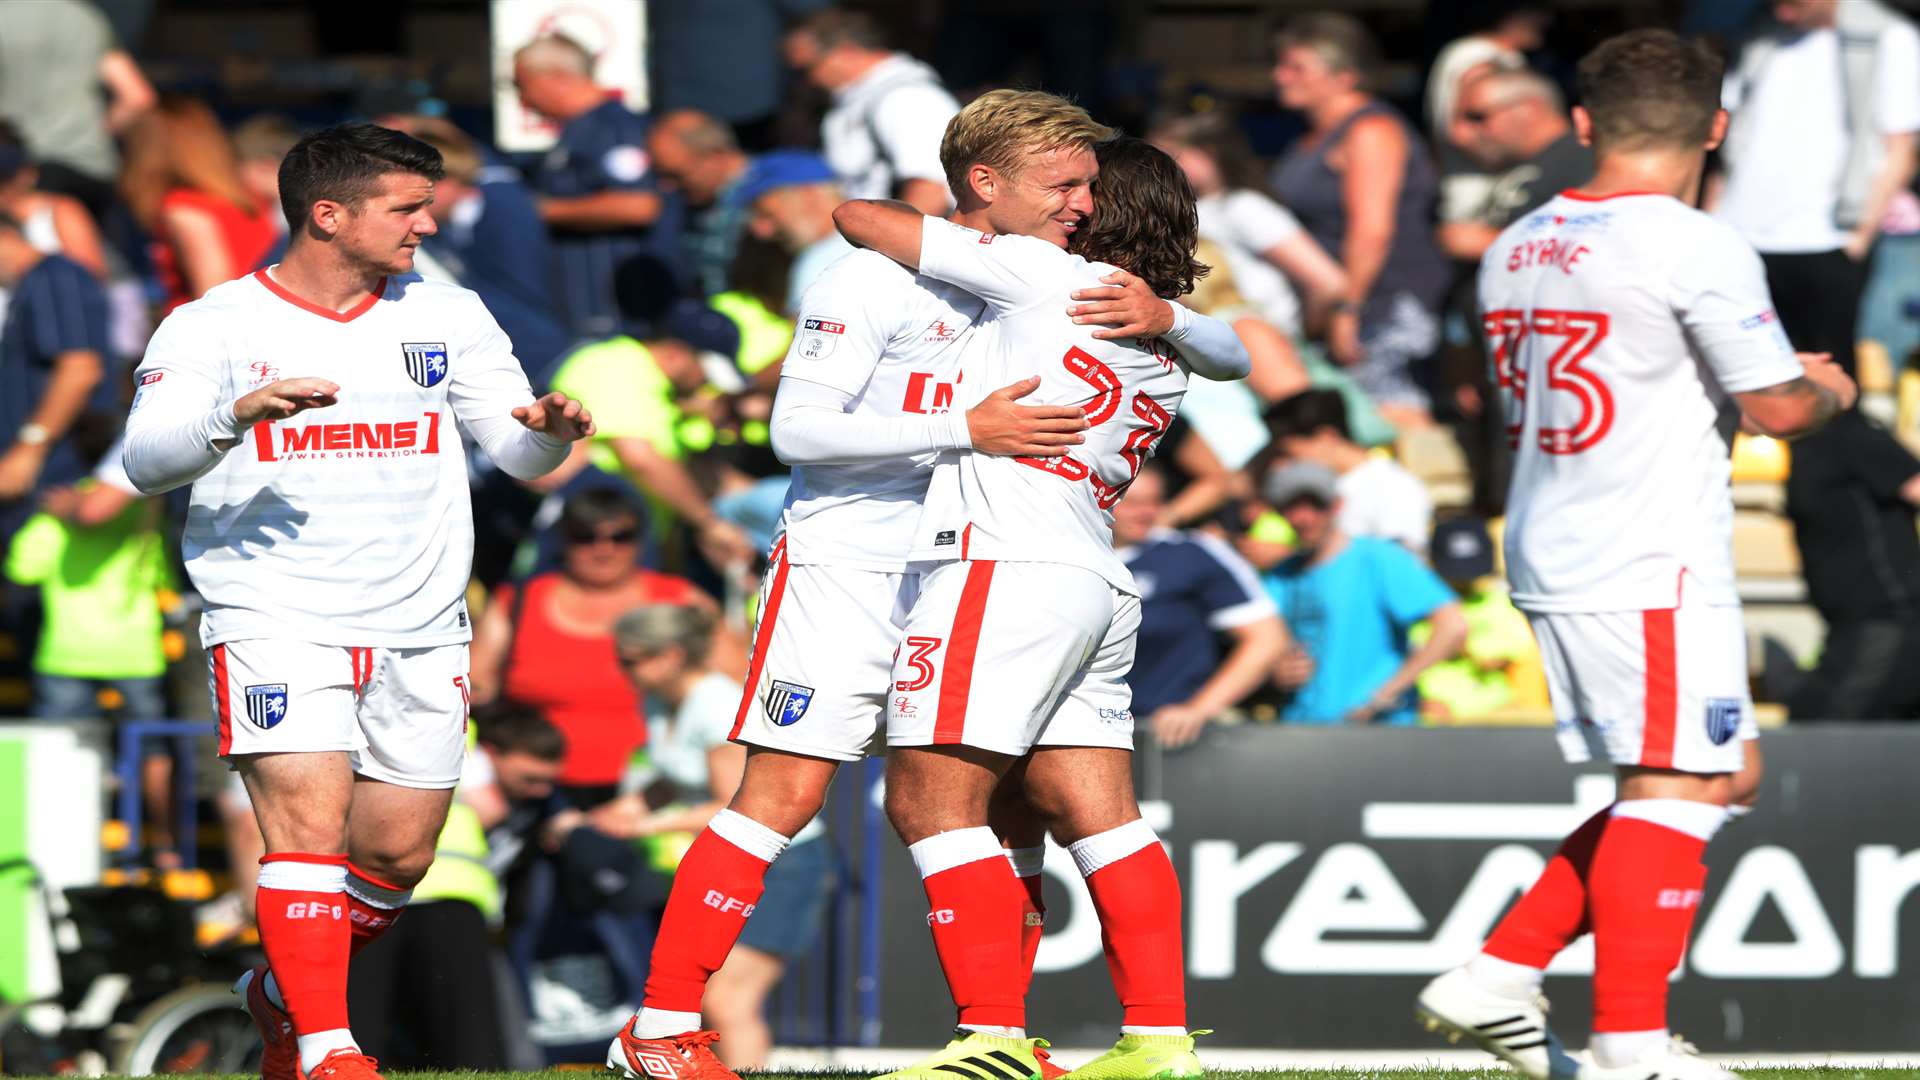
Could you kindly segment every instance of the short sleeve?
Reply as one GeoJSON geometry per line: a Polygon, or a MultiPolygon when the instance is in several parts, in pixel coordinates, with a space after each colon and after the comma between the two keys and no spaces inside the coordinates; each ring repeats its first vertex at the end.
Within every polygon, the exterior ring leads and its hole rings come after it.
{"type": "Polygon", "coordinates": [[[1438,609],[1458,599],[1436,574],[1405,549],[1390,541],[1374,540],[1369,545],[1382,591],[1383,605],[1396,624],[1406,627],[1429,617],[1438,609]]]}
{"type": "Polygon", "coordinates": [[[1874,126],[1882,135],[1920,132],[1920,32],[1902,17],[1883,33],[1879,42],[1874,93],[1874,126]]]}
{"type": "Polygon", "coordinates": [[[103,289],[83,270],[62,260],[47,263],[25,283],[14,303],[23,306],[24,327],[37,355],[50,359],[62,353],[74,351],[93,351],[105,358],[109,352],[107,336],[107,307],[103,289]]]}
{"type": "Polygon", "coordinates": [[[1207,616],[1208,625],[1215,630],[1224,630],[1246,625],[1276,615],[1278,610],[1263,588],[1253,568],[1236,552],[1224,542],[1203,533],[1188,534],[1198,571],[1197,597],[1207,616]]]}
{"type": "Polygon", "coordinates": [[[1248,190],[1234,193],[1227,203],[1229,223],[1237,238],[1248,248],[1263,253],[1300,233],[1303,227],[1291,212],[1264,194],[1248,190]]]}
{"type": "Polygon", "coordinates": [[[101,485],[131,495],[138,496],[142,494],[128,476],[123,462],[124,450],[124,437],[116,440],[99,462],[91,474],[93,480],[101,485]]]}
{"type": "Polygon", "coordinates": [[[1670,303],[1691,340],[1724,391],[1731,394],[1750,392],[1790,381],[1804,374],[1775,312],[1760,257],[1730,227],[1709,220],[1694,243],[1680,245],[1681,255],[1672,275],[1670,303]]]}
{"type": "Polygon", "coordinates": [[[901,310],[887,310],[885,296],[894,291],[880,274],[886,272],[906,273],[890,261],[868,253],[867,257],[846,257],[827,269],[803,295],[791,343],[781,369],[782,378],[792,378],[824,386],[856,397],[866,386],[897,326],[901,310]]]}
{"type": "Polygon", "coordinates": [[[946,187],[947,181],[940,159],[940,143],[948,122],[959,111],[956,102],[941,88],[931,85],[902,87],[886,94],[873,108],[872,127],[883,156],[891,167],[896,183],[911,179],[927,180],[946,187]]]}
{"type": "Polygon", "coordinates": [[[1065,306],[1069,298],[1062,288],[1065,269],[1082,261],[1044,240],[1025,236],[988,234],[929,215],[923,222],[920,272],[968,290],[1003,315],[1030,307],[1051,297],[1065,306]]]}
{"type": "Polygon", "coordinates": [[[218,331],[218,321],[197,305],[186,305],[166,316],[152,334],[135,374],[135,394],[129,413],[138,415],[149,402],[164,402],[163,416],[155,415],[158,423],[210,409],[229,393],[221,368],[226,355],[223,337],[218,331]]]}

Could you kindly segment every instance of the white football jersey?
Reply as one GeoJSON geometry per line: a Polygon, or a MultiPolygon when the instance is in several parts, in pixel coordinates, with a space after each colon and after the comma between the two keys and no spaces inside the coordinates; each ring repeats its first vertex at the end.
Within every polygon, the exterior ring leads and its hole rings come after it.
{"type": "MultiPolygon", "coordinates": [[[[853,397],[848,412],[890,418],[962,410],[999,384],[979,389],[970,400],[959,397],[963,353],[978,346],[986,304],[962,289],[915,273],[872,251],[856,250],[832,264],[806,292],[781,375],[829,387],[853,397]]],[[[868,463],[798,465],[793,470],[783,516],[789,562],[796,564],[832,564],[885,572],[903,571],[936,455],[928,453],[904,460],[868,463]]]]}
{"type": "Polygon", "coordinates": [[[138,390],[127,425],[130,448],[142,434],[210,413],[261,386],[284,378],[323,377],[341,386],[336,404],[252,425],[210,470],[193,481],[183,543],[185,566],[205,605],[201,636],[208,645],[241,639],[278,638],[352,647],[422,647],[467,641],[471,635],[464,597],[471,569],[473,532],[462,424],[483,441],[509,424],[516,438],[530,436],[507,414],[533,400],[527,378],[496,323],[474,292],[410,275],[388,277],[374,298],[344,314],[309,305],[274,282],[265,270],[221,285],[169,315],[154,334],[137,374],[138,390]]]}
{"type": "Polygon", "coordinates": [[[1737,604],[1731,548],[1730,442],[1739,418],[1732,395],[1788,382],[1803,374],[1774,311],[1760,258],[1732,229],[1671,197],[1645,193],[1599,198],[1565,193],[1507,228],[1485,255],[1478,276],[1480,303],[1515,456],[1504,543],[1515,604],[1541,613],[1664,609],[1677,607],[1683,572],[1710,603],[1737,604]]]}
{"type": "Polygon", "coordinates": [[[1095,286],[1116,268],[1072,255],[1044,240],[1021,236],[994,236],[932,217],[923,226],[921,272],[963,287],[993,308],[997,329],[990,346],[970,356],[966,373],[971,384],[991,390],[1038,374],[1043,383],[1021,404],[1081,406],[1091,424],[1084,441],[1059,458],[1013,458],[966,452],[943,453],[928,492],[914,546],[915,560],[971,559],[1066,563],[1096,571],[1122,592],[1139,595],[1131,575],[1112,547],[1111,511],[1171,423],[1187,386],[1188,368],[1171,346],[1159,340],[1101,340],[1092,336],[1098,327],[1075,325],[1065,313],[1073,290],[1095,286]]]}

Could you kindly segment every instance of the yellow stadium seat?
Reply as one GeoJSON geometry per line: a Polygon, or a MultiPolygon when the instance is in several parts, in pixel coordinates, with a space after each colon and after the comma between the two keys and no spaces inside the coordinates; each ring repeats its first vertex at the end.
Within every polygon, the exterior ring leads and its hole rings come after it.
{"type": "Polygon", "coordinates": [[[1888,350],[1881,342],[1870,339],[1862,339],[1856,343],[1856,359],[1859,389],[1864,393],[1871,394],[1892,393],[1895,389],[1895,369],[1888,350]]]}
{"type": "Polygon", "coordinates": [[[1784,518],[1773,514],[1736,510],[1733,529],[1733,544],[1736,573],[1740,578],[1797,579],[1801,576],[1800,556],[1790,523],[1784,518]]]}
{"type": "Polygon", "coordinates": [[[1465,456],[1449,429],[1437,426],[1402,432],[1395,445],[1395,455],[1404,466],[1424,483],[1437,508],[1450,509],[1469,506],[1472,496],[1472,478],[1465,456]]]}

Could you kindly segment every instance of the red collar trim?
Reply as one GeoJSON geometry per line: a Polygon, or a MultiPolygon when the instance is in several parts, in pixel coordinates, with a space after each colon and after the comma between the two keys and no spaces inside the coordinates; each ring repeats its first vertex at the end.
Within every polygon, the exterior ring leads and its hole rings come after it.
{"type": "Polygon", "coordinates": [[[285,301],[306,311],[333,321],[344,323],[352,321],[370,310],[382,298],[387,280],[384,276],[368,296],[346,312],[338,312],[310,302],[288,290],[273,279],[265,267],[254,273],[254,277],[273,294],[285,301]]]}
{"type": "Polygon", "coordinates": [[[1618,198],[1647,196],[1652,197],[1670,197],[1666,193],[1650,191],[1625,191],[1602,195],[1591,194],[1568,188],[1561,193],[1562,197],[1585,202],[1600,202],[1618,198]]]}

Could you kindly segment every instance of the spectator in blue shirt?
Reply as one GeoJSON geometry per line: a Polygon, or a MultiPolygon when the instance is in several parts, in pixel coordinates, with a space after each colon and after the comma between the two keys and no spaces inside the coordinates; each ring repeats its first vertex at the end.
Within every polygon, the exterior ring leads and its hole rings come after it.
{"type": "Polygon", "coordinates": [[[1409,725],[1417,720],[1416,680],[1429,666],[1460,654],[1469,628],[1454,592],[1414,555],[1390,539],[1348,536],[1335,524],[1340,508],[1336,475],[1325,466],[1297,461],[1268,474],[1262,492],[1297,534],[1295,553],[1270,570],[1266,583],[1297,643],[1276,668],[1276,681],[1295,692],[1281,719],[1308,724],[1373,723],[1409,725]],[[1424,619],[1432,621],[1432,636],[1416,650],[1409,643],[1409,630],[1424,619]]]}
{"type": "Polygon", "coordinates": [[[1208,722],[1235,705],[1266,681],[1286,646],[1286,630],[1252,567],[1225,543],[1205,533],[1179,531],[1158,525],[1166,505],[1166,481],[1160,466],[1148,465],[1141,471],[1114,510],[1113,541],[1140,589],[1142,613],[1135,663],[1128,679],[1133,689],[1133,709],[1163,747],[1190,744],[1208,722]],[[1222,640],[1230,644],[1223,658],[1222,640]]]}
{"type": "Polygon", "coordinates": [[[649,120],[628,110],[616,95],[593,81],[593,58],[582,46],[563,35],[541,36],[514,54],[513,82],[524,106],[562,126],[557,144],[543,159],[533,178],[541,218],[552,233],[557,296],[568,331],[576,338],[608,336],[618,328],[619,315],[614,296],[614,276],[621,263],[646,252],[677,267],[683,260],[678,241],[683,211],[680,197],[660,191],[647,151],[649,120]]]}
{"type": "Polygon", "coordinates": [[[740,149],[730,128],[715,117],[692,110],[681,110],[661,115],[650,131],[648,145],[655,171],[684,195],[689,209],[683,239],[689,269],[701,293],[710,296],[727,291],[731,287],[730,272],[745,223],[745,209],[731,194],[748,172],[750,160],[740,149]]]}
{"type": "Polygon", "coordinates": [[[434,117],[411,118],[404,129],[441,152],[446,176],[438,183],[431,211],[440,230],[421,245],[432,264],[478,295],[507,335],[531,382],[542,387],[570,343],[557,311],[547,270],[551,244],[532,196],[513,169],[486,161],[479,146],[455,125],[434,117]]]}
{"type": "Polygon", "coordinates": [[[86,407],[107,373],[107,301],[102,287],[91,273],[65,256],[43,254],[28,239],[19,220],[0,213],[0,286],[10,293],[4,323],[0,325],[0,545],[5,541],[33,510],[32,494],[49,487],[71,484],[86,474],[85,464],[67,439],[70,427],[86,407]]]}

